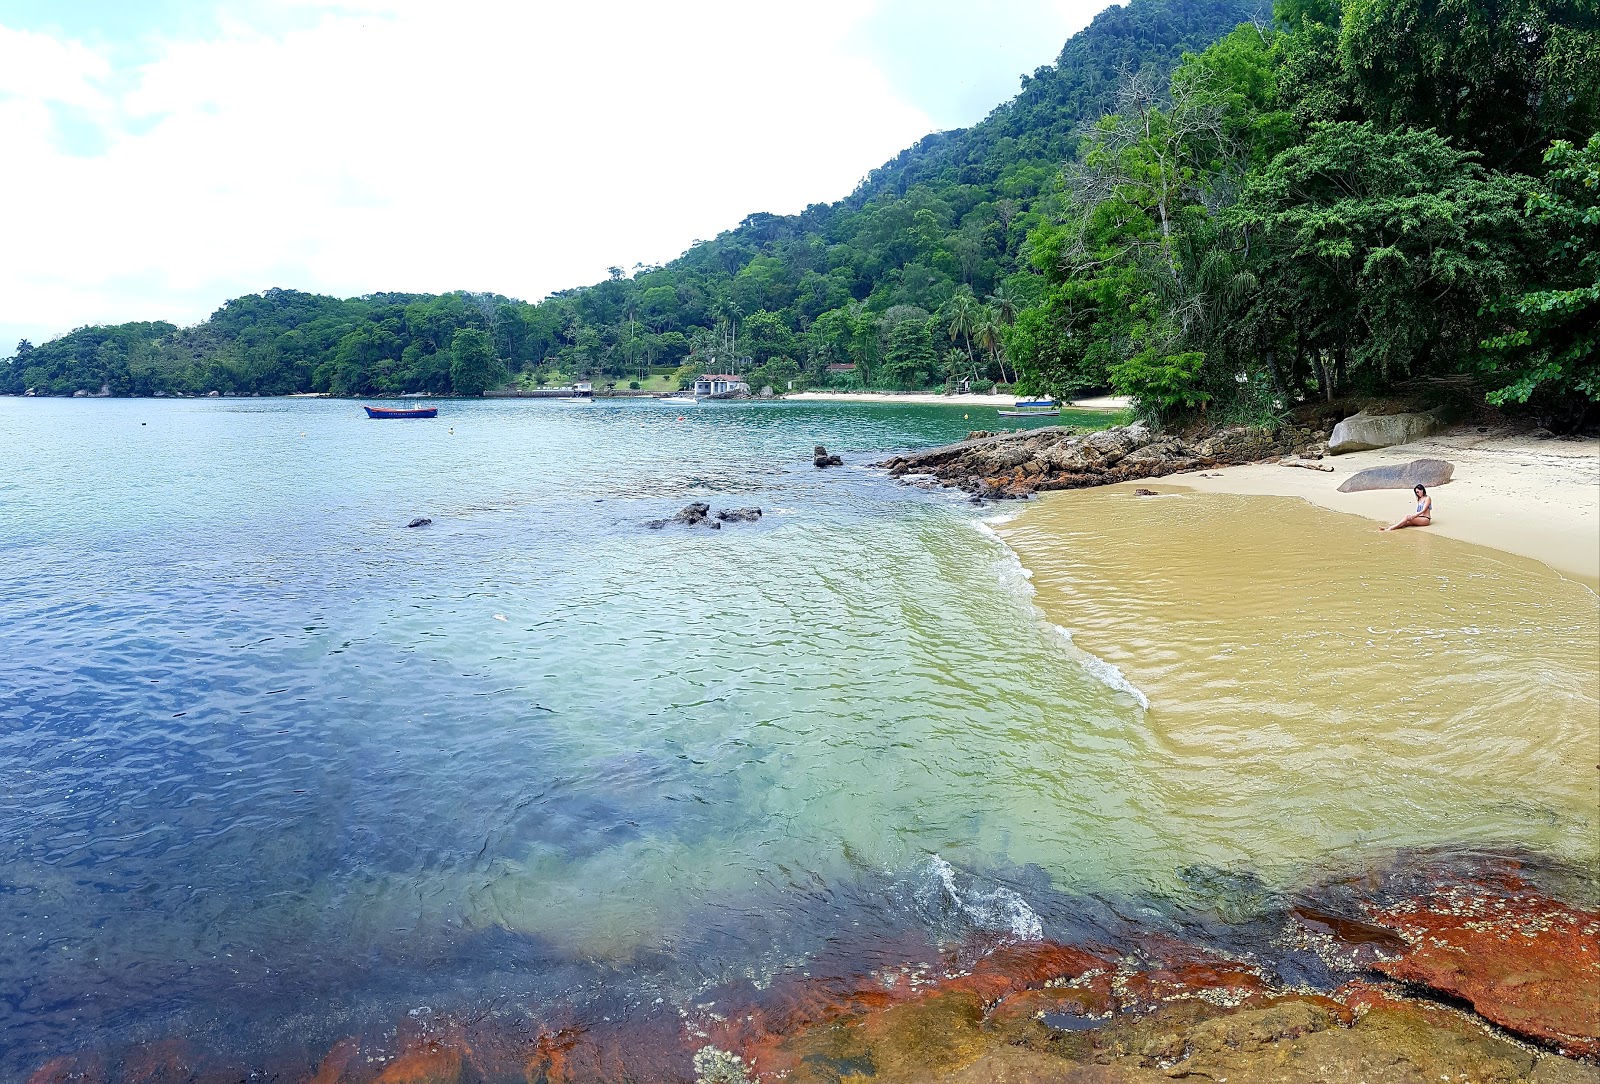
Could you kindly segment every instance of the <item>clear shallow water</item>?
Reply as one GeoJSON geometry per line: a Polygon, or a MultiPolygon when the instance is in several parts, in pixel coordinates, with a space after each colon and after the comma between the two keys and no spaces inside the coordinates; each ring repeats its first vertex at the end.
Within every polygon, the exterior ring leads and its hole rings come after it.
{"type": "MultiPolygon", "coordinates": [[[[0,629],[0,990],[0,1040],[18,1065],[96,1033],[230,1027],[302,1012],[341,1017],[459,981],[454,997],[490,996],[490,972],[534,951],[518,982],[560,991],[573,959],[618,966],[697,937],[706,970],[775,965],[826,934],[821,928],[774,932],[764,917],[785,900],[827,899],[840,883],[927,869],[931,854],[986,868],[1038,828],[1039,787],[1065,788],[1058,764],[1077,745],[1127,724],[1130,703],[1065,662],[1012,587],[1005,553],[956,501],[901,488],[856,465],[883,450],[955,439],[977,424],[968,410],[825,404],[571,407],[542,402],[445,403],[438,421],[374,424],[344,401],[66,402],[0,400],[0,569],[8,619],[0,629]],[[761,523],[695,531],[641,526],[695,499],[767,509],[761,523]],[[808,462],[817,441],[852,464],[820,473],[808,462]],[[1053,727],[1065,700],[1081,730],[1053,727]]],[[[1082,816],[1114,817],[1121,802],[1107,780],[1071,785],[1082,816]]]]}
{"type": "MultiPolygon", "coordinates": [[[[1287,857],[1230,843],[1237,818],[1189,808],[1168,782],[1169,737],[1102,665],[1074,651],[1036,611],[1020,565],[957,499],[895,486],[862,466],[890,450],[945,441],[994,422],[971,408],[780,404],[566,406],[544,402],[445,403],[436,422],[370,423],[347,401],[0,401],[0,891],[0,1080],[64,1049],[181,1033],[220,1050],[321,1043],[416,1011],[587,997],[604,1013],[796,964],[849,931],[938,938],[988,929],[1014,936],[1062,936],[1111,912],[1176,900],[1204,905],[1268,868],[1284,883],[1317,861],[1352,861],[1350,834],[1309,828],[1287,857]],[[693,500],[766,509],[761,523],[698,531],[642,527],[693,500]],[[819,441],[847,458],[845,469],[815,472],[809,450],[819,441]]],[[[1431,822],[1408,842],[1475,842],[1482,833],[1431,822]]],[[[1239,771],[1282,753],[1269,745],[1240,751],[1239,771]]]]}

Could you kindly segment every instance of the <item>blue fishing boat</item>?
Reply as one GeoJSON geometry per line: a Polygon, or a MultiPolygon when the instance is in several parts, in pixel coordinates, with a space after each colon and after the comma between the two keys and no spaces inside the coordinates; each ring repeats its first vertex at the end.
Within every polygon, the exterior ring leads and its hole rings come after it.
{"type": "Polygon", "coordinates": [[[1015,402],[1013,409],[1000,409],[996,412],[1002,417],[1040,417],[1059,416],[1061,408],[1055,400],[1020,400],[1015,402]]]}
{"type": "Polygon", "coordinates": [[[386,419],[431,418],[437,417],[437,407],[407,408],[387,408],[368,406],[363,406],[369,418],[377,420],[386,419]]]}

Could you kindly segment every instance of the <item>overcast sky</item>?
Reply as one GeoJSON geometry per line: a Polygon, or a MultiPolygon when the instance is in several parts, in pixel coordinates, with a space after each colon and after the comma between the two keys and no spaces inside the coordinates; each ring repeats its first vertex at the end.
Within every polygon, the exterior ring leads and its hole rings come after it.
{"type": "Polygon", "coordinates": [[[228,298],[278,285],[347,296],[379,291],[487,290],[530,299],[604,277],[607,266],[664,261],[755,211],[788,213],[845,196],[865,173],[929,131],[971,124],[1017,90],[1017,76],[1049,62],[1107,0],[809,0],[544,2],[525,0],[0,0],[0,357],[23,335],[37,342],[83,324],[154,318],[193,324],[228,298]]]}

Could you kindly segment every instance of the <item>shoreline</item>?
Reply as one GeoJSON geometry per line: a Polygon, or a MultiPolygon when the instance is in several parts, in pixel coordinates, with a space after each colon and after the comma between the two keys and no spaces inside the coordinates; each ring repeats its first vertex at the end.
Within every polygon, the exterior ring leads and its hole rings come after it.
{"type": "Polygon", "coordinates": [[[1502,430],[1482,433],[1468,426],[1409,444],[1327,457],[1320,462],[1333,472],[1293,468],[1271,461],[1176,473],[1150,483],[1180,486],[1192,492],[1299,498],[1319,507],[1387,525],[1410,510],[1410,494],[1399,489],[1340,493],[1337,486],[1356,472],[1377,466],[1404,464],[1423,458],[1445,459],[1456,467],[1452,480],[1431,490],[1439,512],[1427,528],[1411,528],[1539,561],[1564,576],[1600,592],[1600,440],[1540,440],[1502,430]]]}
{"type": "MultiPolygon", "coordinates": [[[[779,397],[787,401],[850,402],[925,405],[981,406],[1010,407],[1018,401],[1019,396],[1012,394],[973,393],[950,395],[939,393],[847,392],[792,392],[779,397]]],[[[1127,397],[1101,396],[1062,404],[1062,408],[1072,410],[1117,412],[1128,408],[1131,404],[1127,397]]]]}

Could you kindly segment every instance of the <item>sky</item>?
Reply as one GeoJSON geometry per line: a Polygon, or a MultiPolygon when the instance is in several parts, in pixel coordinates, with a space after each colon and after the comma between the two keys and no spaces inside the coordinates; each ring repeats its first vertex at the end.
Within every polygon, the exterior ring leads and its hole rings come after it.
{"type": "Polygon", "coordinates": [[[608,267],[664,262],[755,212],[789,213],[846,196],[867,172],[929,132],[972,124],[1017,91],[1019,76],[1049,62],[1108,0],[721,0],[570,2],[507,0],[0,0],[0,357],[24,336],[38,343],[80,325],[142,319],[195,324],[229,298],[278,286],[349,296],[381,291],[490,291],[530,300],[605,277],[608,267]]]}

